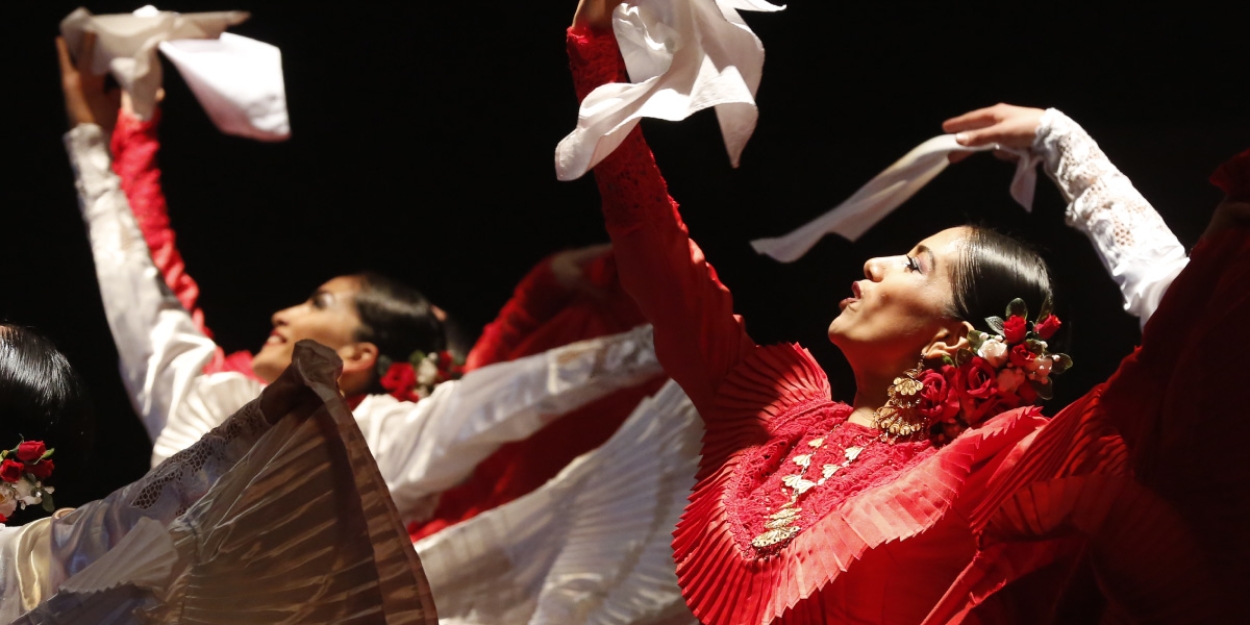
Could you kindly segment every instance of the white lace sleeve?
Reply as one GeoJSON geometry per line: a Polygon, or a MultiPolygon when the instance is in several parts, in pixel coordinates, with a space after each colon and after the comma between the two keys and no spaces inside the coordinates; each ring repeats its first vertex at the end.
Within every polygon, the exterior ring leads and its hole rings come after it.
{"type": "Polygon", "coordinates": [[[259,398],[246,406],[224,423],[207,434],[197,443],[171,457],[139,480],[114,492],[104,499],[89,503],[52,522],[50,576],[54,584],[59,584],[92,563],[116,545],[143,519],[151,519],[167,525],[207,493],[214,483],[251,449],[255,442],[270,426],[261,410],[259,398]]]}
{"type": "Polygon", "coordinates": [[[87,227],[103,305],[119,356],[122,379],[135,410],[143,421],[150,438],[155,441],[166,425],[170,412],[193,387],[217,346],[197,328],[191,316],[168,289],[151,260],[147,246],[136,223],[118,177],[111,170],[106,138],[99,126],[81,123],[65,135],[64,140],[74,171],[82,215],[87,227]]]}
{"type": "Polygon", "coordinates": [[[1143,326],[1157,307],[1166,289],[1188,262],[1185,250],[1157,212],[1133,186],[1130,180],[1113,165],[1091,137],[1071,119],[1056,109],[1047,109],[1042,118],[1033,143],[1033,152],[1043,158],[1046,171],[1059,188],[1068,204],[1066,219],[1068,224],[1085,233],[1093,243],[1104,265],[1122,291],[1126,310],[1139,318],[1143,326]]]}

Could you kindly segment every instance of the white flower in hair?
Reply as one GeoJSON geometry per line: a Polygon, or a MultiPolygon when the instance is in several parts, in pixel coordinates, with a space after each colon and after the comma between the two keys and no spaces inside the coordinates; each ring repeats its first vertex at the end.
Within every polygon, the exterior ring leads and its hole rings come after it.
{"type": "Polygon", "coordinates": [[[435,354],[435,358],[427,357],[422,359],[417,368],[416,374],[418,386],[432,386],[437,380],[439,373],[435,354]]]}
{"type": "Polygon", "coordinates": [[[1008,347],[999,336],[990,335],[982,344],[978,351],[978,355],[987,360],[996,369],[1002,366],[1006,361],[1008,357],[1008,347]]]}

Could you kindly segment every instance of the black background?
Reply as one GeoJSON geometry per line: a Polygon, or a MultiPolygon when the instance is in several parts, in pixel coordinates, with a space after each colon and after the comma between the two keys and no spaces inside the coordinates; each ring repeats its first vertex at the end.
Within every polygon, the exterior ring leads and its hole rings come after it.
{"type": "MultiPolygon", "coordinates": [[[[828,238],[797,264],[783,266],[752,253],[748,239],[787,231],[833,206],[914,145],[939,132],[942,119],[999,101],[1060,108],[1082,124],[1163,215],[1186,246],[1194,244],[1220,195],[1205,179],[1217,163],[1250,145],[1246,74],[1246,13],[1211,3],[1084,2],[1080,3],[847,2],[796,0],[781,14],[744,14],[769,51],[760,93],[761,120],[737,171],[730,168],[710,110],[680,124],[645,122],[644,127],[690,228],[718,269],[758,342],[799,341],[818,354],[842,399],[853,393],[849,370],[825,337],[825,327],[869,256],[900,253],[938,229],[973,219],[1022,236],[1042,249],[1060,282],[1059,305],[1077,367],[1061,379],[1052,411],[1107,377],[1141,337],[1134,320],[1121,311],[1119,295],[1083,236],[1062,225],[1063,202],[1043,178],[1033,214],[1025,214],[1007,195],[1012,168],[983,155],[952,168],[856,244],[828,238]]],[[[209,324],[227,350],[257,348],[269,331],[269,313],[296,302],[331,276],[373,267],[419,287],[473,330],[490,320],[530,265],[554,250],[606,240],[591,178],[560,184],[553,175],[552,148],[574,125],[576,106],[566,64],[563,33],[576,2],[458,2],[242,3],[211,1],[164,2],[159,8],[183,11],[248,9],[254,17],[232,31],[275,44],[283,51],[293,138],[285,143],[260,143],[218,134],[167,61],[161,162],[172,218],[190,272],[199,282],[209,324]]],[[[4,28],[9,146],[3,186],[0,319],[35,326],[55,339],[87,378],[98,407],[100,426],[91,479],[60,485],[59,503],[70,505],[102,495],[146,470],[149,444],[123,393],[60,136],[66,129],[53,44],[58,22],[76,3],[42,2],[6,7],[4,28]]],[[[133,11],[134,1],[92,3],[94,13],[133,11]]]]}

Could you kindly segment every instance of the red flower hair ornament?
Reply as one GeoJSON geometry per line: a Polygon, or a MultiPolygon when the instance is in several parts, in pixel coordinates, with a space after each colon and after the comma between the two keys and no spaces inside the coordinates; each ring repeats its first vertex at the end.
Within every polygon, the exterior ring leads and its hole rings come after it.
{"type": "Polygon", "coordinates": [[[40,505],[46,512],[53,512],[55,508],[51,495],[55,489],[42,483],[51,476],[55,466],[51,458],[55,450],[47,448],[43,441],[21,441],[18,446],[12,449],[0,451],[0,523],[7,522],[17,509],[24,509],[29,505],[40,505]]]}
{"type": "Polygon", "coordinates": [[[411,354],[408,361],[396,362],[385,356],[378,358],[378,369],[381,386],[392,396],[402,401],[417,402],[429,396],[436,386],[446,381],[458,379],[464,375],[464,361],[455,357],[450,351],[444,351],[428,353],[416,351],[411,354]]]}
{"type": "Polygon", "coordinates": [[[937,445],[947,442],[963,431],[1007,410],[1033,404],[1052,397],[1052,376],[1072,368],[1072,359],[1066,354],[1048,352],[1047,342],[1063,324],[1051,311],[1048,300],[1036,321],[1028,322],[1028,310],[1022,299],[1015,299],[1008,305],[1005,318],[993,317],[985,319],[993,332],[969,332],[970,346],[935,363],[924,363],[895,380],[889,391],[889,402],[874,414],[874,421],[886,439],[895,440],[928,435],[937,445]]]}

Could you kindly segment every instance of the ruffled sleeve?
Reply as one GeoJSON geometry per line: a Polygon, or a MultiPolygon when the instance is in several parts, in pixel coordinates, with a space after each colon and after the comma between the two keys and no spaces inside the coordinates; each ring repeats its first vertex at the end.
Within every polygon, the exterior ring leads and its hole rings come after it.
{"type": "Polygon", "coordinates": [[[159,111],[149,120],[141,120],[121,110],[110,142],[114,171],[118,176],[138,226],[149,249],[153,262],[164,277],[165,282],[186,310],[190,312],[198,328],[211,338],[212,334],[204,325],[204,315],[197,303],[199,292],[198,285],[186,271],[186,266],[175,243],[176,236],[170,224],[167,206],[160,180],[161,174],[156,161],[159,145],[157,134],[159,111]]]}
{"type": "MultiPolygon", "coordinates": [[[[656,351],[667,373],[682,386],[706,420],[722,378],[756,346],[746,333],[743,320],[734,314],[731,295],[689,235],[639,127],[634,129],[617,149],[593,170],[601,194],[606,225],[611,238],[622,283],[655,329],[656,351]]],[[[568,32],[568,51],[579,100],[602,83],[624,80],[625,68],[613,35],[575,27],[568,32]]]]}
{"type": "MultiPolygon", "coordinates": [[[[170,222],[167,205],[160,180],[161,174],[157,164],[157,155],[160,146],[157,134],[160,117],[159,108],[150,120],[141,120],[121,110],[110,143],[113,159],[113,169],[129,202],[133,216],[147,246],[153,263],[164,279],[165,284],[191,316],[196,327],[209,338],[214,335],[206,325],[204,311],[198,306],[199,286],[186,271],[185,263],[176,245],[176,236],[170,222]]],[[[252,370],[250,352],[240,351],[227,355],[219,346],[204,368],[204,373],[236,372],[258,381],[252,370]]]]}
{"type": "Polygon", "coordinates": [[[614,256],[609,252],[583,265],[583,278],[593,293],[570,289],[559,283],[552,270],[552,257],[546,258],[537,264],[516,287],[512,297],[500,311],[496,319],[486,326],[466,361],[466,370],[473,370],[494,363],[503,362],[553,349],[574,342],[622,332],[647,323],[637,306],[621,287],[614,256]]]}

